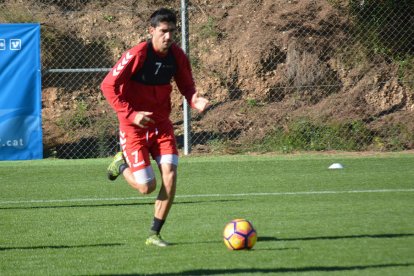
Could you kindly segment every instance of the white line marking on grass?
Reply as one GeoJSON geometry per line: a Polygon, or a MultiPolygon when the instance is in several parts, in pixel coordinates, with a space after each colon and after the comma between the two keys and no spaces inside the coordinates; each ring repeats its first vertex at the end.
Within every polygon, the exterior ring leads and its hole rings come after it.
{"type": "MultiPolygon", "coordinates": [[[[378,189],[376,190],[359,190],[337,191],[313,191],[291,192],[278,192],[256,193],[248,193],[226,194],[205,194],[183,195],[176,195],[176,198],[193,198],[224,197],[236,197],[259,196],[273,196],[296,195],[314,195],[337,194],[342,194],[365,193],[389,193],[410,192],[414,192],[414,189],[378,189]]],[[[5,201],[0,201],[0,203],[5,205],[10,204],[42,203],[86,202],[113,201],[141,200],[151,199],[152,201],[156,197],[121,197],[119,198],[84,198],[62,199],[27,200],[5,201]]]]}

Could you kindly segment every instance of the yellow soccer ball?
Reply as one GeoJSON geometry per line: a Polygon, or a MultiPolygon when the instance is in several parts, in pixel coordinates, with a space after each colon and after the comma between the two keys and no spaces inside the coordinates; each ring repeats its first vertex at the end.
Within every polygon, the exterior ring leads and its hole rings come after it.
{"type": "Polygon", "coordinates": [[[224,229],[223,236],[224,243],[228,249],[233,250],[238,250],[251,249],[255,244],[257,240],[257,233],[250,221],[243,219],[235,219],[230,222],[226,225],[224,229]]]}

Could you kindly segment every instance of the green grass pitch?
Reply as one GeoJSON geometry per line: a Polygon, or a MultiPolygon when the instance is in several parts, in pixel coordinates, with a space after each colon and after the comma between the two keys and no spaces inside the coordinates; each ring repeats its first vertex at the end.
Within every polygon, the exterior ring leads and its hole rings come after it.
{"type": "Polygon", "coordinates": [[[257,274],[280,275],[414,275],[414,155],[407,152],[365,156],[354,154],[320,155],[314,154],[274,156],[269,155],[239,156],[181,157],[176,200],[162,233],[165,239],[173,243],[169,248],[148,247],[144,244],[153,215],[153,203],[155,195],[141,196],[133,190],[121,179],[111,182],[106,179],[106,169],[109,159],[84,160],[48,160],[12,162],[0,161],[0,275],[249,275],[257,274]],[[222,241],[222,232],[226,223],[235,218],[245,218],[252,222],[258,233],[258,242],[251,251],[228,251],[222,241]],[[345,169],[329,170],[327,166],[336,162],[343,164],[345,169]]]}

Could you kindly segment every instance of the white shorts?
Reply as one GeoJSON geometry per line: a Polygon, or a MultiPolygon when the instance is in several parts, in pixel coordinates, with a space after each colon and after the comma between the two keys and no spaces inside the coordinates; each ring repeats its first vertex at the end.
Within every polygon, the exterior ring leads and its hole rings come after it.
{"type": "MultiPolygon", "coordinates": [[[[140,170],[134,172],[133,174],[136,182],[141,185],[145,185],[150,182],[155,178],[155,174],[153,169],[152,166],[148,166],[140,170]]],[[[158,156],[155,159],[158,165],[163,164],[171,164],[177,166],[178,164],[178,155],[174,154],[168,154],[164,155],[158,156]]]]}

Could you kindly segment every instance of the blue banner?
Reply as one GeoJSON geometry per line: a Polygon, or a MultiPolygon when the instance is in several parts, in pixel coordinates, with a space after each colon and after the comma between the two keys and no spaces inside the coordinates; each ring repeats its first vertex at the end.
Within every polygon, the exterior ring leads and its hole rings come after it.
{"type": "Polygon", "coordinates": [[[41,73],[40,50],[40,24],[0,24],[0,160],[16,160],[39,159],[43,158],[42,130],[41,113],[41,73]]]}

